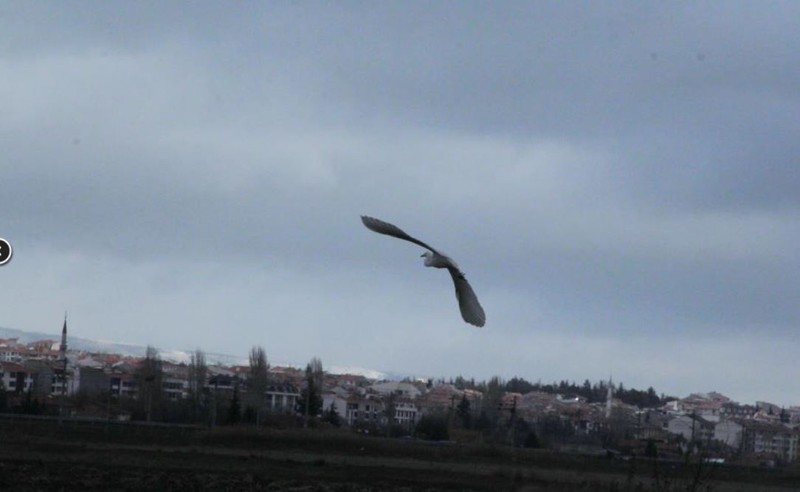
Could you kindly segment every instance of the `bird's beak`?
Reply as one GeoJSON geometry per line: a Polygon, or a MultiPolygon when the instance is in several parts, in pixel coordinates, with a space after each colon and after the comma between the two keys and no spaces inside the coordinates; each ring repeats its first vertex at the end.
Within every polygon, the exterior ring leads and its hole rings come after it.
{"type": "Polygon", "coordinates": [[[424,253],[419,256],[421,257],[425,257],[425,254],[424,253]]]}

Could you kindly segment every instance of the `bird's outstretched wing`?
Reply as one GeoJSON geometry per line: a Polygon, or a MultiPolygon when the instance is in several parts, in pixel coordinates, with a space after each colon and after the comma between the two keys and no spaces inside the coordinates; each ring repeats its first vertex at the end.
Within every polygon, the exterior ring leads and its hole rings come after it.
{"type": "Polygon", "coordinates": [[[383,221],[372,217],[362,215],[361,218],[364,225],[369,229],[375,232],[391,236],[411,242],[429,250],[434,253],[439,254],[434,248],[423,242],[409,235],[395,225],[383,221]]]}
{"type": "Polygon", "coordinates": [[[448,268],[454,283],[456,296],[459,304],[460,311],[465,322],[479,327],[483,327],[486,319],[484,310],[480,304],[475,293],[466,279],[463,273],[454,268],[448,268]]]}

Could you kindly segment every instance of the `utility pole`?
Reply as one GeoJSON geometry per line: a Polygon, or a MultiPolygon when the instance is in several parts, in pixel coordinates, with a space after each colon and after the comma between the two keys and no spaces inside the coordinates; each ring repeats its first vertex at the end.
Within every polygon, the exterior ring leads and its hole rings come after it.
{"type": "Polygon", "coordinates": [[[312,388],[311,387],[310,376],[307,381],[307,391],[305,409],[304,424],[304,428],[308,428],[309,416],[309,412],[311,393],[312,388]]]}
{"type": "Polygon", "coordinates": [[[218,381],[219,375],[213,376],[214,380],[214,391],[211,397],[212,402],[210,414],[211,414],[210,425],[212,428],[216,426],[217,414],[217,403],[218,385],[218,381]]]}

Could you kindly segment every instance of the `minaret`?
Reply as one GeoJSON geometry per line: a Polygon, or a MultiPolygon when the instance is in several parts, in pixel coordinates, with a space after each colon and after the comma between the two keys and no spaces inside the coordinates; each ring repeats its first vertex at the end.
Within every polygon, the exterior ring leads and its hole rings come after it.
{"type": "Polygon", "coordinates": [[[65,311],[64,323],[63,323],[61,343],[59,349],[62,360],[66,360],[67,340],[67,315],[65,311]]]}
{"type": "Polygon", "coordinates": [[[64,324],[63,322],[61,343],[59,349],[61,359],[63,364],[62,369],[62,386],[61,390],[62,396],[62,403],[66,393],[67,377],[67,359],[66,355],[67,347],[67,314],[65,310],[64,324]]]}
{"type": "Polygon", "coordinates": [[[605,415],[606,419],[610,418],[611,414],[612,406],[613,384],[611,377],[610,376],[607,393],[606,406],[605,415]]]}

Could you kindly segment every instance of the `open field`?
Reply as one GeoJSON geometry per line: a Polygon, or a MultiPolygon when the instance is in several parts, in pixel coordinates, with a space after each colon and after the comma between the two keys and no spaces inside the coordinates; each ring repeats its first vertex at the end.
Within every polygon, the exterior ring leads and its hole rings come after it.
{"type": "Polygon", "coordinates": [[[559,491],[590,490],[626,491],[643,490],[784,491],[800,488],[799,471],[709,467],[683,466],[641,461],[624,462],[602,458],[560,454],[542,450],[524,450],[487,445],[438,444],[363,436],[340,430],[258,430],[251,428],[204,429],[151,426],[111,426],[45,422],[4,422],[0,427],[0,490],[18,491],[83,490],[144,490],[343,491],[394,490],[398,491],[481,490],[559,491]]]}

